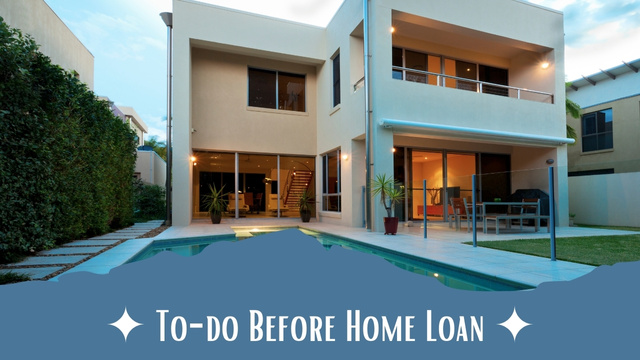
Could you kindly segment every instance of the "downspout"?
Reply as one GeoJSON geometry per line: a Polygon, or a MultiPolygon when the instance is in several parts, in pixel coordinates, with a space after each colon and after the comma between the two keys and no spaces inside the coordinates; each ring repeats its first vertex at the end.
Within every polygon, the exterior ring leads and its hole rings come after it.
{"type": "Polygon", "coordinates": [[[365,190],[365,202],[366,224],[366,229],[370,232],[372,229],[372,217],[371,194],[371,186],[370,181],[372,172],[371,153],[371,133],[372,121],[370,99],[370,60],[369,37],[369,0],[363,0],[363,15],[364,49],[364,78],[365,100],[365,145],[366,149],[365,154],[365,190]]]}

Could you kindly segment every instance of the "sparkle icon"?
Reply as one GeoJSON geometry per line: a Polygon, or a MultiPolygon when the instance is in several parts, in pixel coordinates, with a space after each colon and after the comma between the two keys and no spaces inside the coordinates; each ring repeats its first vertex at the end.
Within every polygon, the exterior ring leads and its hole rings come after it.
{"type": "Polygon", "coordinates": [[[514,306],[514,310],[510,318],[506,321],[502,323],[497,324],[504,327],[509,330],[512,334],[515,342],[518,334],[523,328],[532,324],[525,322],[519,317],[514,306]]]}
{"type": "Polygon", "coordinates": [[[135,321],[130,317],[127,311],[126,306],[124,312],[120,319],[113,323],[108,324],[113,326],[120,330],[123,335],[126,343],[126,341],[129,333],[135,328],[144,324],[142,324],[135,321]]]}

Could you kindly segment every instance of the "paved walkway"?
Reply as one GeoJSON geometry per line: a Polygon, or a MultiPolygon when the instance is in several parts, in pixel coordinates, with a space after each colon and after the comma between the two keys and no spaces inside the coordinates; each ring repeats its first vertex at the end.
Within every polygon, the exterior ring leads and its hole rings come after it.
{"type": "MultiPolygon", "coordinates": [[[[276,219],[224,219],[221,225],[212,225],[209,221],[195,220],[190,226],[173,226],[154,238],[129,240],[67,271],[67,272],[86,271],[105,275],[113,268],[123,264],[153,241],[157,241],[218,235],[238,234],[262,227],[301,227],[348,238],[416,256],[421,258],[523,284],[534,286],[550,281],[566,281],[575,279],[592,271],[595,267],[564,261],[552,261],[544,258],[484,248],[475,248],[461,243],[473,240],[470,232],[450,230],[445,223],[428,223],[428,239],[423,239],[421,227],[401,227],[397,236],[386,236],[381,233],[368,232],[363,229],[313,222],[303,225],[299,219],[292,218],[276,219]]],[[[478,233],[478,240],[505,240],[535,238],[550,238],[545,229],[535,233],[532,228],[525,228],[523,232],[518,231],[495,233],[478,233]]],[[[559,237],[638,234],[633,232],[574,227],[558,227],[555,234],[559,237]]]]}
{"type": "Polygon", "coordinates": [[[163,220],[157,220],[144,223],[137,223],[130,227],[106,234],[82,240],[78,240],[67,243],[58,248],[38,252],[35,256],[31,256],[17,263],[2,265],[0,272],[10,272],[29,275],[32,279],[37,280],[44,279],[54,274],[68,270],[78,265],[95,256],[99,253],[109,249],[124,241],[138,237],[162,225],[163,220]]]}

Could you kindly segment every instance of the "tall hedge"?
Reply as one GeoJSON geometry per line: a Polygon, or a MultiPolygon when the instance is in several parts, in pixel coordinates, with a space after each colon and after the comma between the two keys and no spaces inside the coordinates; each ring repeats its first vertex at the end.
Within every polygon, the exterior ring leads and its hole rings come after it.
{"type": "Polygon", "coordinates": [[[102,233],[111,228],[121,227],[130,223],[133,215],[133,193],[132,180],[135,163],[135,135],[122,120],[113,115],[106,102],[98,100],[89,89],[72,75],[51,63],[50,59],[38,51],[38,47],[33,39],[17,30],[9,28],[0,16],[0,263],[9,261],[17,254],[40,250],[84,236],[102,233]]]}

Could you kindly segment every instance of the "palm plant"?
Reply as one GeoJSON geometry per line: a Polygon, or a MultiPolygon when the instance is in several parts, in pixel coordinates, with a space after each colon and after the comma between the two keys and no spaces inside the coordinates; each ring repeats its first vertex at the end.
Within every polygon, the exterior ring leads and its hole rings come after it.
{"type": "Polygon", "coordinates": [[[315,197],[311,191],[307,189],[301,194],[296,203],[296,205],[299,209],[301,218],[303,222],[307,222],[310,220],[311,214],[315,205],[315,197]]]}
{"type": "Polygon", "coordinates": [[[378,174],[372,184],[372,194],[375,196],[380,196],[380,200],[382,204],[387,212],[388,217],[392,217],[393,208],[404,199],[404,192],[399,189],[400,183],[386,174],[378,174]]]}
{"type": "Polygon", "coordinates": [[[222,213],[226,209],[227,203],[227,197],[229,192],[224,193],[224,185],[218,190],[215,185],[209,185],[210,193],[202,195],[202,200],[205,207],[207,211],[210,215],[213,223],[219,223],[222,213]]]}
{"type": "MultiPolygon", "coordinates": [[[[580,118],[581,114],[581,108],[578,104],[566,97],[566,114],[570,116],[575,119],[580,118]]],[[[577,140],[577,134],[574,128],[568,124],[566,126],[566,136],[575,140],[577,140]]],[[[566,86],[567,88],[572,84],[567,82],[566,86]]]]}

